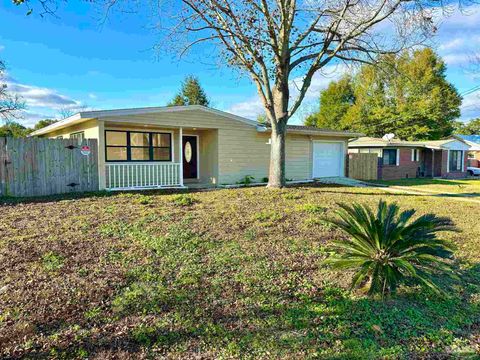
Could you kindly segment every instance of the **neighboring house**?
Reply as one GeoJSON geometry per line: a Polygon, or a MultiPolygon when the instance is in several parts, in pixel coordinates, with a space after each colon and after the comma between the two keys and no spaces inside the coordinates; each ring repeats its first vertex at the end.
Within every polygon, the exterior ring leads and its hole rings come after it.
{"type": "Polygon", "coordinates": [[[379,138],[362,137],[349,143],[349,153],[375,153],[379,156],[378,179],[389,180],[407,178],[427,177],[460,178],[466,176],[467,158],[466,154],[470,146],[460,139],[454,137],[442,140],[434,141],[402,141],[395,138],[389,141],[379,138]]]}
{"type": "Polygon", "coordinates": [[[469,165],[475,167],[480,167],[480,135],[456,135],[456,137],[461,139],[467,143],[470,147],[468,154],[469,165]]]}
{"type": "MultiPolygon", "coordinates": [[[[100,189],[123,189],[165,187],[180,187],[186,185],[214,186],[239,182],[247,176],[252,176],[259,182],[268,176],[270,153],[270,130],[254,121],[203,106],[181,106],[177,107],[160,107],[81,112],[66,119],[36,131],[31,135],[53,138],[98,138],[99,150],[98,156],[100,189]]],[[[294,180],[304,180],[322,177],[345,176],[345,162],[349,139],[360,135],[352,133],[299,126],[288,126],[286,141],[286,178],[294,180]]]]}

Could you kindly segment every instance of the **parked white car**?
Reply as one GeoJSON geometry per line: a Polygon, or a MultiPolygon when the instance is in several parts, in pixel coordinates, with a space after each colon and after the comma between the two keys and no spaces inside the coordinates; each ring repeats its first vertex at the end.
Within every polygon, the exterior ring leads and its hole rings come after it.
{"type": "Polygon", "coordinates": [[[474,167],[467,167],[467,171],[469,175],[474,176],[480,176],[480,168],[474,167]]]}

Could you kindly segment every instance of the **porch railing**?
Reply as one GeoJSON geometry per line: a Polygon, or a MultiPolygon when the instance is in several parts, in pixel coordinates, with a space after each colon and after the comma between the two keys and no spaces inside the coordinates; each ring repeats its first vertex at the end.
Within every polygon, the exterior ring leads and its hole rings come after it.
{"type": "Polygon", "coordinates": [[[111,190],[145,189],[154,188],[182,187],[183,183],[179,163],[106,163],[106,189],[111,190]]]}

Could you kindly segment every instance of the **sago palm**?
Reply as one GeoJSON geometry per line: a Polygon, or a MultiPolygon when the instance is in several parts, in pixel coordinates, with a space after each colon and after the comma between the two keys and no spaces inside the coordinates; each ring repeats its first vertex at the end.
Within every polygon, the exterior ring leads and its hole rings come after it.
{"type": "Polygon", "coordinates": [[[437,292],[441,292],[432,279],[432,274],[442,271],[452,275],[451,260],[453,256],[452,247],[449,242],[437,238],[437,233],[441,231],[455,231],[454,223],[448,218],[438,217],[433,214],[427,214],[414,219],[415,210],[407,210],[400,213],[399,206],[395,203],[387,205],[385,201],[380,201],[376,213],[366,206],[360,204],[340,205],[341,209],[337,213],[339,218],[329,221],[349,235],[348,239],[333,242],[335,249],[341,251],[327,259],[326,263],[336,268],[349,269],[355,270],[351,285],[352,289],[364,285],[369,285],[369,295],[379,294],[383,296],[395,292],[399,284],[409,278],[413,279],[437,292]]]}

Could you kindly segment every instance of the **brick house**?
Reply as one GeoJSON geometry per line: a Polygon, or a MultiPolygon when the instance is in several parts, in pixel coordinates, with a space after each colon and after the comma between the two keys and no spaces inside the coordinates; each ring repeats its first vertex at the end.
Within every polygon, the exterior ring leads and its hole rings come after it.
{"type": "Polygon", "coordinates": [[[405,141],[396,139],[386,140],[379,138],[363,137],[349,142],[348,153],[376,153],[379,159],[378,166],[378,179],[385,180],[390,180],[408,178],[430,177],[449,178],[461,178],[467,176],[467,153],[470,147],[466,142],[459,138],[453,137],[447,139],[434,141],[405,141]]]}

